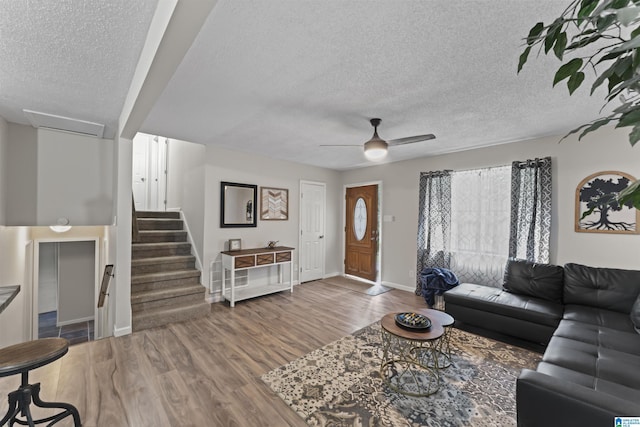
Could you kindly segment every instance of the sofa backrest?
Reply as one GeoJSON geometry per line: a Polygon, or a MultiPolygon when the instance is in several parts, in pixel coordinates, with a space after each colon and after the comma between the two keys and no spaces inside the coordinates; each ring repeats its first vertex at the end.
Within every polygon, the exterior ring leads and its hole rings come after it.
{"type": "Polygon", "coordinates": [[[563,291],[563,267],[550,264],[539,264],[524,260],[516,259],[509,259],[505,271],[503,289],[511,293],[531,296],[559,303],[562,303],[563,291]]]}
{"type": "Polygon", "coordinates": [[[624,313],[629,313],[633,304],[640,293],[640,271],[591,267],[572,263],[564,265],[564,279],[563,300],[565,304],[574,304],[606,309],[624,313]]]}

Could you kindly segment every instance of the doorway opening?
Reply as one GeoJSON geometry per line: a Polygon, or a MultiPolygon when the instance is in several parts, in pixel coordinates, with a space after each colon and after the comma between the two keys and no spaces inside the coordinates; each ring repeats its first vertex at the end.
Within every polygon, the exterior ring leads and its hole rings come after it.
{"type": "Polygon", "coordinates": [[[379,283],[381,279],[381,252],[380,248],[381,224],[381,181],[372,183],[354,184],[345,187],[344,246],[344,274],[375,283],[379,283]]]}
{"type": "Polygon", "coordinates": [[[72,345],[96,339],[97,310],[96,305],[96,288],[98,276],[98,240],[66,240],[62,241],[38,241],[36,247],[36,270],[33,297],[34,316],[33,323],[33,338],[61,337],[66,338],[72,345]]]}
{"type": "Polygon", "coordinates": [[[132,143],[133,147],[132,162],[132,186],[136,211],[166,211],[167,197],[167,169],[168,139],[166,138],[142,133],[137,133],[133,139],[132,143]]]}

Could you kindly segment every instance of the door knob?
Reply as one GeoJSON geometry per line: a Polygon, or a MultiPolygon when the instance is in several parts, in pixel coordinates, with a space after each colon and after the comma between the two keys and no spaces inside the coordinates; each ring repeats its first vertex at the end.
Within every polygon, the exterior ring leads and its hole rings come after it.
{"type": "Polygon", "coordinates": [[[319,238],[320,239],[324,238],[324,235],[320,235],[319,238]]]}

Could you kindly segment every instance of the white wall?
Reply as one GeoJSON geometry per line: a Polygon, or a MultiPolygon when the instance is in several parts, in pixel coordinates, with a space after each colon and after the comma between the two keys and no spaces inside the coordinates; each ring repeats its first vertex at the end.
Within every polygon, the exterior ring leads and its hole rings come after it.
{"type": "Polygon", "coordinates": [[[27,340],[30,326],[27,315],[31,303],[29,289],[30,281],[26,280],[25,273],[26,247],[28,240],[28,229],[24,227],[8,227],[0,226],[0,274],[0,286],[15,285],[21,285],[20,292],[4,311],[0,315],[0,348],[27,340]]]}
{"type": "Polygon", "coordinates": [[[186,218],[196,251],[202,258],[204,241],[205,205],[205,163],[206,149],[204,145],[173,139],[168,139],[167,170],[167,209],[181,209],[186,218]]]}
{"type": "Polygon", "coordinates": [[[37,223],[21,225],[49,225],[56,224],[59,218],[68,218],[70,225],[108,225],[112,223],[113,187],[113,141],[82,135],[45,129],[38,129],[38,151],[37,162],[38,166],[37,189],[37,223]]]}
{"type": "Polygon", "coordinates": [[[6,169],[8,145],[9,138],[8,133],[8,124],[4,118],[0,116],[0,225],[6,225],[6,192],[7,184],[6,169]]]}
{"type": "MultiPolygon", "coordinates": [[[[205,278],[209,273],[209,263],[219,258],[219,252],[226,249],[225,244],[229,238],[241,238],[243,248],[265,247],[269,240],[279,240],[279,245],[297,247],[299,228],[299,192],[300,180],[324,182],[327,188],[326,251],[325,274],[334,274],[340,271],[339,258],[340,239],[341,185],[339,172],[327,169],[272,159],[252,154],[232,151],[210,146],[206,146],[205,196],[205,223],[203,264],[205,278]],[[289,190],[289,219],[285,221],[262,221],[258,218],[256,228],[220,228],[220,181],[236,182],[268,187],[285,188],[289,190]]],[[[298,255],[296,250],[294,257],[294,281],[298,276],[298,255]]]]}
{"type": "Polygon", "coordinates": [[[559,143],[560,137],[551,137],[490,147],[486,148],[371,167],[342,173],[342,182],[346,184],[378,180],[383,181],[383,214],[396,216],[395,222],[382,222],[382,281],[413,289],[416,279],[409,274],[416,270],[416,241],[418,210],[418,189],[420,172],[445,169],[462,170],[509,164],[513,161],[539,157],[551,156],[553,161],[553,202],[551,249],[551,262],[559,264],[574,262],[595,266],[635,269],[639,269],[640,235],[576,233],[574,229],[575,189],[581,180],[594,172],[610,170],[619,170],[640,178],[640,147],[632,148],[627,139],[628,131],[605,128],[584,138],[579,143],[574,136],[559,143]]]}
{"type": "Polygon", "coordinates": [[[8,131],[8,139],[6,149],[6,169],[5,173],[6,181],[6,225],[35,225],[37,220],[37,132],[33,127],[9,122],[8,131]]]}

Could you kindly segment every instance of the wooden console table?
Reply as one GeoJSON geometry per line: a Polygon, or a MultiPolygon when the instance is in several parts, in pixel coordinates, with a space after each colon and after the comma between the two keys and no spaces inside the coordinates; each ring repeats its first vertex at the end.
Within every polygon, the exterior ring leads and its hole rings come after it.
{"type": "Polygon", "coordinates": [[[289,289],[292,293],[293,289],[293,273],[292,252],[295,248],[282,246],[271,248],[260,248],[230,251],[222,251],[222,296],[230,302],[230,306],[234,308],[236,300],[237,301],[282,291],[289,289]],[[278,265],[278,283],[256,286],[252,286],[248,285],[241,289],[236,289],[235,280],[235,271],[273,266],[278,265]],[[283,282],[283,266],[289,264],[289,284],[283,282]],[[226,272],[228,269],[230,273],[230,287],[226,289],[226,272]]]}

